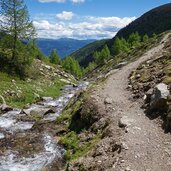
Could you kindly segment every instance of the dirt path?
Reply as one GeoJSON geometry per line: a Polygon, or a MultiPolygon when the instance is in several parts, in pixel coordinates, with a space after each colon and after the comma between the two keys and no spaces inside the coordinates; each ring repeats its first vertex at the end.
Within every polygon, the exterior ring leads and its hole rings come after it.
{"type": "MultiPolygon", "coordinates": [[[[140,105],[136,102],[132,102],[130,99],[132,93],[126,90],[128,83],[128,78],[131,71],[137,68],[139,64],[151,58],[156,57],[161,55],[163,50],[164,44],[160,44],[160,45],[150,50],[135,62],[131,63],[124,67],[122,69],[111,76],[109,78],[106,82],[103,90],[97,92],[102,98],[108,97],[113,99],[115,110],[120,116],[125,118],[129,124],[127,128],[128,133],[123,133],[121,140],[126,148],[126,149],[121,152],[120,157],[116,166],[113,170],[118,171],[130,170],[137,171],[171,171],[171,138],[170,134],[165,134],[161,127],[157,124],[155,120],[151,120],[145,116],[144,111],[140,107],[140,105]]],[[[167,38],[167,35],[164,39],[164,42],[167,38]]]]}

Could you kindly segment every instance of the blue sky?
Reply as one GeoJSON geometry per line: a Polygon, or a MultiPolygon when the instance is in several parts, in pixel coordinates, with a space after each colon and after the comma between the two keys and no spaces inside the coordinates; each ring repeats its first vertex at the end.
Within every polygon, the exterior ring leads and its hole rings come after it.
{"type": "Polygon", "coordinates": [[[167,0],[25,0],[30,14],[31,19],[32,19],[37,31],[38,37],[58,39],[56,38],[67,37],[79,39],[95,39],[110,38],[114,36],[118,30],[125,26],[135,19],[140,16],[144,13],[153,8],[170,2],[167,0]]]}

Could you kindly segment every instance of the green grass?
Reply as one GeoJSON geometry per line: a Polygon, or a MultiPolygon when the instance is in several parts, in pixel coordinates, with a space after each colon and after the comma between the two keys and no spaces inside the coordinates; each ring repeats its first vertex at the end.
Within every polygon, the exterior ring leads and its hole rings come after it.
{"type": "Polygon", "coordinates": [[[81,143],[81,139],[80,139],[78,134],[77,134],[73,131],[71,132],[70,132],[60,139],[59,143],[63,145],[64,146],[66,150],[64,155],[67,161],[75,160],[76,159],[87,154],[99,141],[101,138],[102,137],[98,134],[96,135],[91,139],[90,140],[83,143],[81,143]]]}
{"type": "Polygon", "coordinates": [[[167,85],[171,84],[171,77],[166,77],[165,79],[164,77],[163,83],[167,84],[167,85]]]}
{"type": "Polygon", "coordinates": [[[42,79],[25,81],[18,79],[20,78],[10,76],[4,73],[0,73],[0,96],[1,94],[4,98],[7,104],[13,107],[17,107],[21,108],[28,104],[34,103],[35,102],[41,98],[39,97],[48,96],[55,97],[59,96],[61,92],[60,89],[63,87],[64,83],[62,82],[57,78],[54,80],[47,80],[42,78],[42,79]]]}
{"type": "Polygon", "coordinates": [[[77,100],[74,104],[71,100],[70,104],[68,104],[68,105],[59,117],[57,117],[56,123],[59,124],[64,123],[64,122],[69,124],[69,123],[71,120],[73,113],[74,113],[80,108],[82,101],[80,98],[79,100],[77,100]]]}
{"type": "MultiPolygon", "coordinates": [[[[67,128],[68,132],[66,134],[60,135],[60,137],[59,144],[63,145],[66,151],[65,152],[64,156],[67,162],[69,162],[85,155],[100,141],[101,137],[101,131],[97,134],[90,133],[88,129],[85,128],[78,130],[74,128],[73,130],[72,126],[73,116],[75,116],[78,111],[83,107],[82,104],[87,102],[84,101],[89,97],[89,93],[85,92],[83,94],[79,95],[78,95],[77,99],[76,96],[74,100],[74,97],[72,100],[65,109],[61,115],[57,118],[56,123],[57,124],[67,128]],[[87,137],[87,135],[94,135],[90,138],[86,140],[82,137],[87,137]]],[[[85,123],[84,121],[80,119],[79,122],[80,123],[75,123],[75,126],[80,129],[80,125],[84,125],[85,123]]],[[[89,112],[89,108],[87,108],[87,110],[84,115],[85,115],[86,118],[86,115],[89,116],[90,110],[89,112]]]]}

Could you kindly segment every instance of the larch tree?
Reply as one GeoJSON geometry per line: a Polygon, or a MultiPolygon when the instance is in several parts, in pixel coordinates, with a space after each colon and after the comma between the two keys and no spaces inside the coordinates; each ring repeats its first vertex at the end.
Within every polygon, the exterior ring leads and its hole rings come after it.
{"type": "Polygon", "coordinates": [[[61,64],[61,60],[56,50],[57,49],[53,49],[50,54],[49,59],[51,63],[60,65],[61,64]]]}
{"type": "Polygon", "coordinates": [[[29,63],[25,52],[27,51],[27,43],[24,44],[24,42],[29,42],[35,35],[35,30],[33,26],[32,21],[30,21],[28,11],[26,5],[25,5],[23,0],[0,0],[0,32],[6,36],[1,37],[2,42],[1,45],[7,51],[11,53],[8,53],[8,58],[10,58],[10,63],[15,67],[17,67],[21,65],[19,64],[25,65],[25,63],[29,63]],[[4,45],[8,44],[8,46],[4,45]]]}

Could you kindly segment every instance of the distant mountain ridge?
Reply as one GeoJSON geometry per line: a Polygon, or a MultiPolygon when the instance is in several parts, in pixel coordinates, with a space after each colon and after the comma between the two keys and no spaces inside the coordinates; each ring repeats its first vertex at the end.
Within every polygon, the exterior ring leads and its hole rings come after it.
{"type": "Polygon", "coordinates": [[[50,52],[54,49],[56,49],[60,57],[63,58],[66,56],[67,56],[81,48],[86,45],[95,41],[96,40],[91,39],[87,40],[80,40],[68,38],[54,39],[38,38],[37,41],[36,40],[38,46],[41,50],[46,56],[49,56],[50,52]]]}

